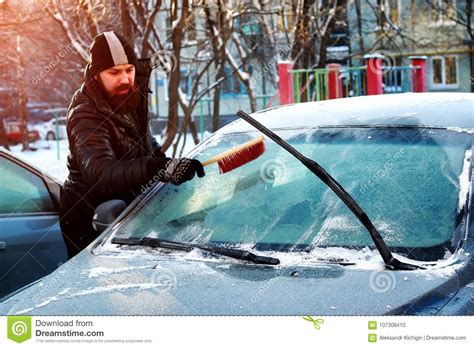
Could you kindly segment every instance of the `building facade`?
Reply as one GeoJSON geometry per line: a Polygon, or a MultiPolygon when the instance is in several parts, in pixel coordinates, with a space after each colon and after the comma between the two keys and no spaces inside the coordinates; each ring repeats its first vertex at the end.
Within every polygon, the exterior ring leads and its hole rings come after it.
{"type": "Polygon", "coordinates": [[[471,0],[350,0],[347,5],[348,9],[350,41],[353,56],[352,65],[362,65],[364,53],[380,53],[385,56],[384,65],[405,66],[410,65],[410,56],[425,56],[427,65],[427,91],[434,91],[471,92],[473,72],[472,64],[472,38],[469,34],[468,26],[474,27],[471,0]],[[466,15],[470,6],[471,16],[466,15]]]}

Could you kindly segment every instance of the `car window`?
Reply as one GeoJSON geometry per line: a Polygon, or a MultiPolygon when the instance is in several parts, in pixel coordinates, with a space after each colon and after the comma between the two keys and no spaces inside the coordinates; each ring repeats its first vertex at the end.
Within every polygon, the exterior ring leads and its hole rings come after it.
{"type": "MultiPolygon", "coordinates": [[[[216,165],[206,167],[206,177],[187,182],[180,186],[164,185],[139,212],[126,221],[116,233],[121,237],[137,237],[146,236],[197,243],[209,242],[250,245],[258,249],[288,250],[335,246],[360,248],[373,245],[368,232],[336,195],[304,166],[275,143],[267,139],[265,153],[256,160],[221,176],[216,165]]],[[[466,161],[471,150],[471,135],[452,131],[414,128],[320,128],[279,131],[279,135],[304,154],[320,163],[358,202],[370,217],[389,247],[406,249],[440,247],[443,254],[453,238],[453,231],[459,223],[465,197],[460,197],[461,178],[466,171],[466,161]]],[[[213,141],[196,156],[200,160],[205,160],[259,134],[233,134],[213,141]]]]}
{"type": "Polygon", "coordinates": [[[9,160],[0,156],[0,214],[34,213],[49,212],[55,211],[54,206],[48,191],[44,183],[41,178],[9,160]]]}

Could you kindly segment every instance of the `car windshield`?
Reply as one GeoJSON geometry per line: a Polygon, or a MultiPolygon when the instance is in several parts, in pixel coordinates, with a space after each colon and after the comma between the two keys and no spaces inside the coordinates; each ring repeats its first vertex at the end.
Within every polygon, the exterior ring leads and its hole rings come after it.
{"type": "MultiPolygon", "coordinates": [[[[184,242],[241,245],[258,250],[304,251],[319,247],[342,247],[359,249],[366,246],[374,246],[369,233],[338,197],[329,188],[292,156],[270,140],[266,138],[266,151],[257,159],[226,174],[220,174],[216,165],[206,166],[206,177],[195,179],[179,186],[165,184],[156,189],[144,206],[126,220],[117,231],[116,237],[151,237],[184,242]]],[[[448,130],[406,127],[349,127],[321,128],[281,130],[276,133],[305,155],[319,163],[346,189],[365,211],[381,234],[389,248],[418,258],[435,260],[443,257],[447,250],[452,250],[454,231],[460,224],[465,210],[469,163],[473,135],[448,130]]],[[[256,132],[224,135],[209,142],[196,154],[196,158],[202,161],[260,135],[256,132]]]]}

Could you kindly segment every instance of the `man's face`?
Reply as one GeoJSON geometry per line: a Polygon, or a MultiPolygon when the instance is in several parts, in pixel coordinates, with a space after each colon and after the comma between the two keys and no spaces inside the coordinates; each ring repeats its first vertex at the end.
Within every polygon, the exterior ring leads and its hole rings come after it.
{"type": "Polygon", "coordinates": [[[135,69],[134,65],[128,64],[122,65],[117,65],[103,71],[99,73],[99,77],[101,85],[109,98],[111,97],[123,95],[127,94],[134,85],[135,77],[135,69]]]}
{"type": "Polygon", "coordinates": [[[116,113],[126,113],[135,110],[139,104],[140,96],[137,88],[135,84],[135,69],[134,65],[128,64],[118,65],[105,70],[98,74],[95,78],[98,82],[109,104],[116,113]]]}

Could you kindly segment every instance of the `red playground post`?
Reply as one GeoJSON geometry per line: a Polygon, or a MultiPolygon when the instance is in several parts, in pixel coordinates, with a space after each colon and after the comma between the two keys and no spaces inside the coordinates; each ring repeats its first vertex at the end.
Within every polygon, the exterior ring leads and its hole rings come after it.
{"type": "Polygon", "coordinates": [[[427,56],[410,56],[409,59],[411,60],[412,72],[412,92],[427,92],[426,71],[426,62],[428,58],[427,56]]]}
{"type": "Polygon", "coordinates": [[[363,56],[366,62],[367,74],[367,95],[374,95],[383,94],[383,90],[382,79],[383,76],[382,63],[383,56],[379,54],[370,54],[363,56]]]}
{"type": "Polygon", "coordinates": [[[328,99],[332,99],[341,98],[343,97],[342,92],[342,81],[340,77],[341,77],[341,66],[342,65],[333,63],[327,65],[328,73],[328,99]]]}
{"type": "Polygon", "coordinates": [[[279,61],[278,64],[278,70],[279,80],[278,85],[279,91],[280,105],[290,104],[294,102],[293,89],[293,84],[291,72],[293,68],[293,63],[289,61],[279,61]]]}

